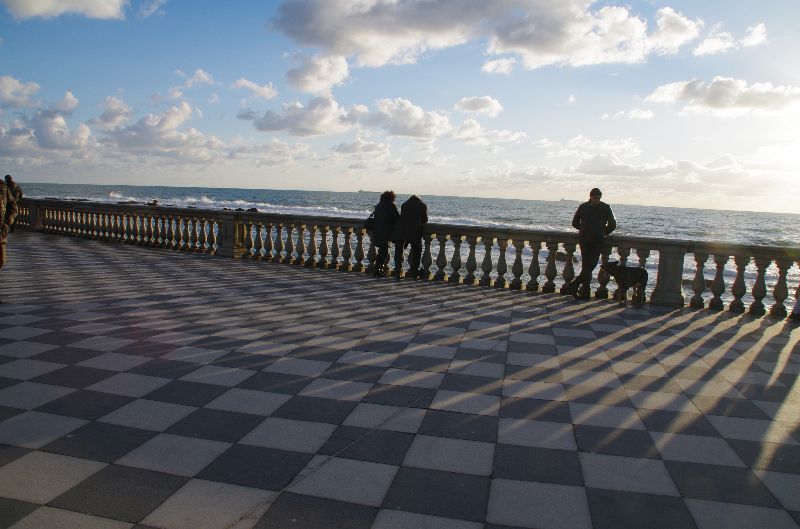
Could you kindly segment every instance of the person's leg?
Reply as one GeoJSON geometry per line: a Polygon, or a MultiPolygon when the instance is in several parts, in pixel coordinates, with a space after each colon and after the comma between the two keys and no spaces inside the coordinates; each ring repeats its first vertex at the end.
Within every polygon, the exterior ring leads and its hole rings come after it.
{"type": "Polygon", "coordinates": [[[420,265],[422,249],[422,245],[421,240],[413,240],[409,243],[410,245],[409,262],[411,272],[414,277],[418,277],[420,273],[420,265]]]}
{"type": "Polygon", "coordinates": [[[404,249],[407,244],[403,241],[394,241],[394,275],[396,279],[400,279],[402,271],[402,266],[404,258],[404,249]]]}
{"type": "Polygon", "coordinates": [[[384,267],[388,259],[388,241],[387,243],[377,244],[378,250],[375,263],[373,269],[373,275],[377,277],[378,276],[385,275],[384,267]]]}
{"type": "Polygon", "coordinates": [[[579,297],[590,297],[590,292],[591,282],[601,254],[601,244],[597,243],[586,243],[581,245],[581,255],[582,259],[581,272],[578,278],[575,291],[579,297]]]}

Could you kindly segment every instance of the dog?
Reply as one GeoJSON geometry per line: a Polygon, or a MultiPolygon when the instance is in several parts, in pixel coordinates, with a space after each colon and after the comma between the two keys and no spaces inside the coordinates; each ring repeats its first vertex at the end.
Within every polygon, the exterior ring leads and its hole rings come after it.
{"type": "Polygon", "coordinates": [[[614,298],[624,302],[627,298],[627,292],[629,288],[633,288],[631,300],[638,305],[644,304],[645,299],[645,290],[648,280],[648,273],[644,268],[620,266],[620,262],[611,261],[601,265],[601,269],[614,278],[619,287],[614,298]]]}

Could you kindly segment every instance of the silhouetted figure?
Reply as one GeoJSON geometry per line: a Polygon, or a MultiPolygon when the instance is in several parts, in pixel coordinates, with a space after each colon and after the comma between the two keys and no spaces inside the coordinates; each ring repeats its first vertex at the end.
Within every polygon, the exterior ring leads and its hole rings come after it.
{"type": "Polygon", "coordinates": [[[418,277],[420,270],[420,264],[422,249],[422,239],[424,226],[428,221],[426,204],[416,195],[412,195],[409,199],[402,204],[400,216],[392,237],[395,245],[395,277],[399,280],[402,269],[403,250],[410,245],[408,277],[418,277]]]}
{"type": "Polygon", "coordinates": [[[0,219],[2,222],[2,226],[0,229],[0,268],[1,270],[6,261],[7,256],[6,252],[8,235],[18,213],[18,205],[14,198],[12,189],[4,182],[0,180],[0,219]]]}
{"type": "MultiPolygon", "coordinates": [[[[8,187],[11,191],[13,197],[17,204],[18,208],[21,207],[21,203],[23,195],[21,188],[18,183],[14,181],[11,175],[5,175],[5,182],[8,187]]],[[[10,232],[13,232],[16,219],[11,226],[10,232]]]]}
{"type": "Polygon", "coordinates": [[[397,221],[400,215],[395,203],[396,195],[393,191],[386,191],[381,194],[379,203],[376,206],[374,211],[375,223],[375,228],[372,235],[372,242],[378,250],[376,260],[373,266],[373,275],[376,277],[382,277],[387,274],[385,268],[388,261],[388,244],[393,233],[397,221]]]}
{"type": "Polygon", "coordinates": [[[567,286],[564,293],[570,293],[582,299],[590,299],[590,288],[593,272],[598,262],[607,236],[615,230],[616,222],[613,212],[608,204],[601,201],[602,193],[598,188],[593,188],[590,192],[589,201],[581,204],[574,215],[572,223],[573,227],[579,230],[579,241],[582,263],[581,272],[575,280],[567,286]]]}

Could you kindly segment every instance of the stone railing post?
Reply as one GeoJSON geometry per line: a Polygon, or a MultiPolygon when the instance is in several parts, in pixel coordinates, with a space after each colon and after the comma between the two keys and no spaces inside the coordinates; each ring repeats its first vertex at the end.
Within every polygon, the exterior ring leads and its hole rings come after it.
{"type": "Polygon", "coordinates": [[[694,308],[704,308],[704,301],[702,294],[705,289],[705,283],[704,270],[705,264],[708,259],[708,254],[704,253],[695,252],[694,257],[696,265],[696,272],[692,284],[693,292],[693,296],[690,301],[690,306],[694,308]]]}
{"type": "MultiPolygon", "coordinates": [[[[800,321],[800,285],[799,283],[795,293],[795,298],[796,302],[794,307],[789,317],[790,320],[796,321],[800,321]]],[[[798,261],[798,265],[800,265],[800,261],[798,261]]]]}
{"type": "Polygon", "coordinates": [[[770,316],[776,318],[785,318],[787,315],[787,310],[783,304],[788,296],[787,276],[789,268],[792,266],[792,261],[787,259],[779,259],[775,262],[779,270],[779,277],[773,291],[773,297],[775,301],[770,310],[770,316]]]}
{"type": "Polygon", "coordinates": [[[526,287],[526,291],[538,292],[539,283],[538,279],[541,273],[539,258],[539,253],[541,249],[541,241],[529,241],[532,253],[531,261],[528,269],[529,281],[526,287]]]}
{"type": "Polygon", "coordinates": [[[451,261],[452,274],[449,278],[449,282],[455,283],[459,283],[461,279],[460,270],[462,266],[461,253],[461,248],[462,240],[461,236],[457,236],[451,235],[450,238],[453,244],[453,253],[451,261]]]}
{"type": "Polygon", "coordinates": [[[481,265],[482,275],[479,281],[480,286],[489,286],[491,283],[491,274],[493,267],[492,258],[493,238],[491,237],[481,236],[484,247],[484,257],[481,265]]]}
{"type": "Polygon", "coordinates": [[[650,304],[678,308],[683,307],[685,301],[682,286],[682,282],[683,264],[685,252],[684,248],[666,247],[658,248],[659,254],[659,259],[657,279],[657,283],[651,296],[650,304]]]}
{"type": "Polygon", "coordinates": [[[771,259],[767,258],[756,257],[754,260],[757,268],[757,276],[752,290],[752,294],[754,299],[749,308],[749,312],[755,316],[763,316],[766,312],[765,306],[763,300],[766,295],[767,291],[765,280],[766,269],[771,263],[771,259]]]}
{"type": "Polygon", "coordinates": [[[497,276],[494,286],[498,288],[505,288],[507,284],[507,281],[505,276],[508,270],[506,254],[508,245],[508,239],[504,238],[498,238],[499,255],[497,265],[497,276]]]}
{"type": "Polygon", "coordinates": [[[521,278],[524,271],[522,259],[522,256],[526,241],[518,239],[511,240],[515,250],[515,258],[511,270],[513,277],[510,283],[510,288],[513,290],[522,290],[522,280],[521,278]]]}
{"type": "Polygon", "coordinates": [[[730,303],[729,308],[730,311],[738,313],[743,313],[745,310],[745,306],[742,299],[746,292],[746,287],[744,279],[745,268],[749,264],[750,260],[749,256],[737,255],[733,257],[737,268],[737,274],[731,289],[731,293],[734,297],[734,300],[730,303]]]}
{"type": "Polygon", "coordinates": [[[576,244],[572,243],[564,243],[564,247],[566,254],[565,264],[562,273],[562,277],[564,281],[559,293],[564,294],[575,277],[573,258],[576,250],[576,244]]]}
{"type": "Polygon", "coordinates": [[[468,245],[469,252],[466,264],[467,274],[464,278],[464,284],[475,285],[476,277],[474,272],[477,270],[476,251],[477,237],[471,236],[467,236],[466,241],[468,245]]]}
{"type": "Polygon", "coordinates": [[[246,250],[245,241],[245,224],[238,219],[235,214],[223,214],[220,222],[217,255],[224,257],[237,258],[241,258],[244,254],[246,250]]]}
{"type": "Polygon", "coordinates": [[[556,260],[556,255],[558,251],[558,242],[549,241],[545,244],[549,253],[547,259],[545,271],[545,277],[548,279],[542,287],[542,293],[553,293],[557,290],[554,281],[557,275],[556,260]]]}
{"type": "Polygon", "coordinates": [[[708,308],[712,310],[723,310],[723,302],[721,298],[722,295],[725,291],[725,285],[723,276],[724,272],[724,268],[729,259],[729,255],[718,254],[713,255],[716,268],[715,276],[712,283],[711,290],[713,297],[709,302],[708,308]]]}

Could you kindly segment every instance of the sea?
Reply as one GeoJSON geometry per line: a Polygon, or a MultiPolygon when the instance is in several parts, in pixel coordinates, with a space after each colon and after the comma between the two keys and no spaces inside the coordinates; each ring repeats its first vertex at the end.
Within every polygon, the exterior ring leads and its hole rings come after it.
{"type": "MultiPolygon", "coordinates": [[[[262,212],[292,214],[365,218],[377,202],[380,193],[371,191],[343,192],[191,187],[29,183],[21,182],[25,196],[33,198],[86,199],[92,201],[112,203],[136,201],[145,203],[156,199],[161,205],[215,209],[255,208],[262,212]]],[[[616,234],[623,235],[761,245],[800,246],[800,214],[775,213],[630,205],[611,201],[618,226],[616,234]]],[[[571,219],[579,202],[574,200],[553,201],[443,196],[422,196],[428,207],[430,221],[435,222],[503,228],[572,231],[571,219]]],[[[410,195],[398,194],[397,203],[401,204],[410,195]]]]}

